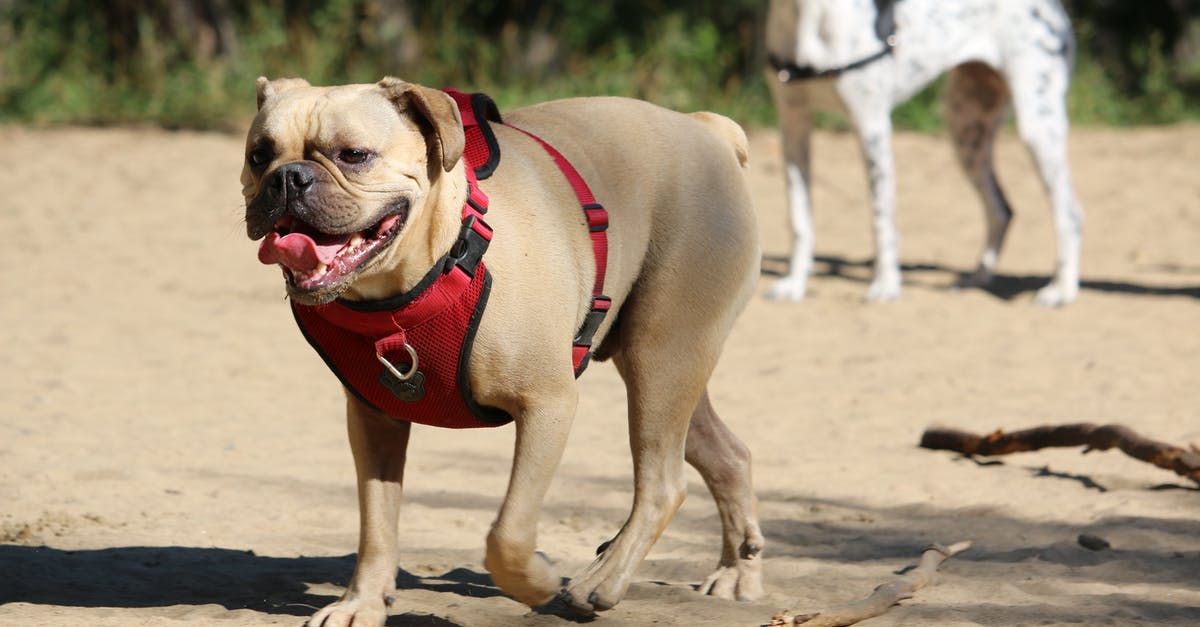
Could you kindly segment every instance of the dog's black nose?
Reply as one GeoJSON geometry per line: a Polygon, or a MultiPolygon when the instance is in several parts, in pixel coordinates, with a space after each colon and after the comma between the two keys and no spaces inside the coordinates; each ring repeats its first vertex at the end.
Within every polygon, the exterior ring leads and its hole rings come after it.
{"type": "Polygon", "coordinates": [[[280,167],[272,174],[267,182],[267,190],[281,200],[290,200],[302,198],[315,181],[314,175],[310,168],[300,163],[289,163],[280,167]]]}
{"type": "Polygon", "coordinates": [[[247,205],[246,212],[247,233],[252,240],[265,236],[275,223],[285,215],[290,214],[305,222],[309,217],[307,208],[320,191],[316,189],[319,175],[311,165],[299,161],[283,165],[268,175],[264,181],[260,193],[247,205]]]}

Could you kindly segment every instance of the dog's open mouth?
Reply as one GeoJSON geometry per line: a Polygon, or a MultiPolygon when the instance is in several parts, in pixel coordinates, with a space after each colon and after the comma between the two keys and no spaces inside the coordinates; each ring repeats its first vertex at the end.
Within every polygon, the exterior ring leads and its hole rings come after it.
{"type": "Polygon", "coordinates": [[[258,253],[258,260],[264,264],[280,264],[292,288],[301,292],[315,292],[337,286],[353,273],[360,269],[387,245],[396,236],[404,222],[404,214],[393,214],[385,217],[374,225],[362,231],[344,234],[327,234],[289,215],[280,219],[262,241],[258,253]]]}

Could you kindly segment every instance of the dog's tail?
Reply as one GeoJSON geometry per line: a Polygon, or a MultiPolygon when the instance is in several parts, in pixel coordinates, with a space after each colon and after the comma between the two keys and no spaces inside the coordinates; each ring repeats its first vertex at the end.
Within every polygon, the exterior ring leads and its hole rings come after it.
{"type": "Polygon", "coordinates": [[[702,111],[689,114],[694,118],[705,124],[721,138],[731,145],[737,158],[739,165],[744,169],[747,165],[749,157],[748,140],[746,135],[741,126],[726,116],[706,111],[702,111]]]}

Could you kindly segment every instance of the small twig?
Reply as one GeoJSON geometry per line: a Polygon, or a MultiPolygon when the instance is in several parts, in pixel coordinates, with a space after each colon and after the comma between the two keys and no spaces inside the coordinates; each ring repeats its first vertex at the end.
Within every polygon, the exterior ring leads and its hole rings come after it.
{"type": "Polygon", "coordinates": [[[971,546],[971,541],[963,541],[947,546],[932,544],[923,549],[918,566],[909,570],[893,581],[877,586],[867,598],[857,602],[825,610],[803,614],[778,613],[772,618],[771,627],[781,627],[789,625],[803,625],[807,627],[844,627],[883,614],[900,601],[912,598],[915,592],[931,582],[933,574],[946,559],[964,551],[971,546]]]}
{"type": "Polygon", "coordinates": [[[1171,471],[1200,484],[1200,451],[1193,445],[1190,450],[1149,439],[1120,424],[1097,425],[1092,423],[1071,424],[1039,427],[1008,433],[998,430],[985,436],[947,428],[928,428],[923,435],[920,444],[924,448],[955,451],[967,455],[995,456],[1054,447],[1084,446],[1084,454],[1095,450],[1104,451],[1115,447],[1132,457],[1171,471]]]}

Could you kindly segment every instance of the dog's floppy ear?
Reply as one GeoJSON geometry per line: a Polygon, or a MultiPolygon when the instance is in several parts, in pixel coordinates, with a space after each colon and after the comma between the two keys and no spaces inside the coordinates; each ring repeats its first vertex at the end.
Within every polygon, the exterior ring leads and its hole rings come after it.
{"type": "Polygon", "coordinates": [[[465,148],[465,140],[460,113],[452,98],[442,91],[406,82],[393,77],[386,77],[377,84],[384,92],[387,98],[401,108],[415,110],[431,127],[441,165],[444,171],[450,171],[462,156],[465,148]]]}
{"type": "Polygon", "coordinates": [[[283,78],[274,80],[270,80],[264,76],[260,76],[256,79],[257,97],[257,105],[260,110],[265,101],[270,97],[282,92],[301,87],[308,87],[312,86],[303,78],[283,78]]]}

